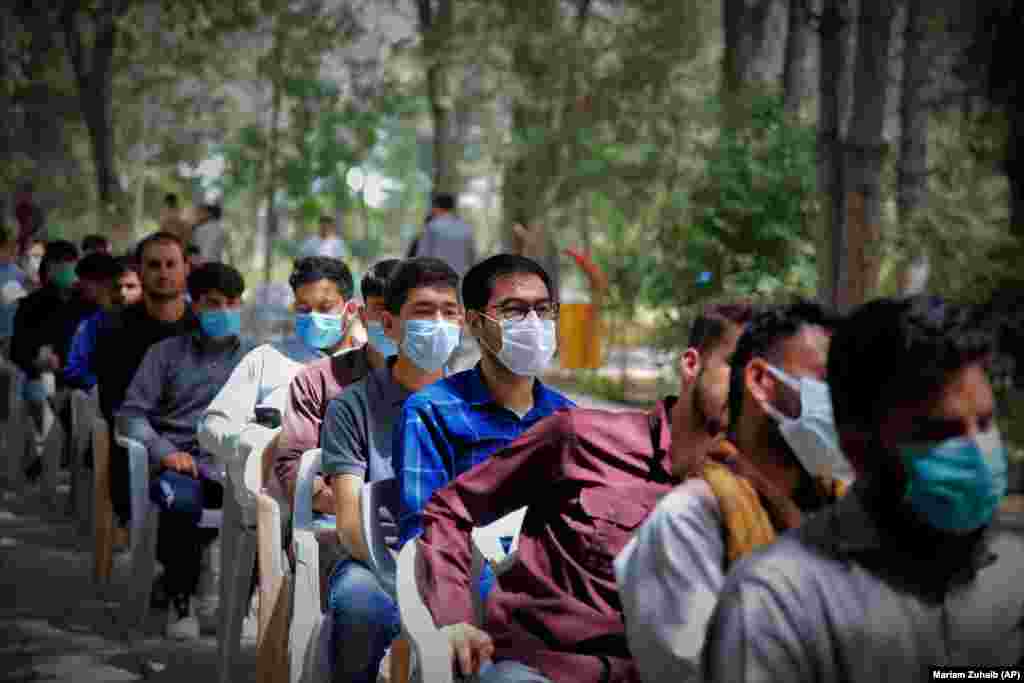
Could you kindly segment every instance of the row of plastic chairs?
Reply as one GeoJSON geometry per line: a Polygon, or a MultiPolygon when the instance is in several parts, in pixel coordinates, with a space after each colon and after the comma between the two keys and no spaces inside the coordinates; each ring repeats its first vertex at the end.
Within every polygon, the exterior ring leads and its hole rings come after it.
{"type": "MultiPolygon", "coordinates": [[[[361,493],[360,510],[364,535],[370,552],[370,564],[384,586],[397,597],[403,632],[392,648],[391,683],[404,683],[413,670],[419,683],[446,683],[452,681],[452,662],[447,641],[435,624],[419,592],[416,576],[418,569],[418,542],[406,543],[396,560],[386,541],[396,531],[382,523],[379,513],[385,501],[397,497],[397,481],[391,479],[364,484],[361,493]],[[416,663],[405,661],[411,651],[416,663]]],[[[323,612],[320,589],[319,542],[336,542],[334,526],[327,527],[315,519],[312,508],[314,478],[321,472],[321,449],[314,449],[303,454],[297,479],[292,530],[292,540],[295,563],[292,620],[289,635],[291,659],[290,683],[325,683],[331,679],[327,666],[330,628],[329,616],[323,612]]],[[[474,554],[471,585],[477,585],[484,566],[489,563],[498,577],[515,562],[519,531],[526,514],[526,508],[521,508],[486,526],[473,529],[474,554]],[[513,539],[507,554],[501,539],[513,539]]],[[[472,592],[478,625],[483,625],[483,607],[477,590],[472,592]]]]}

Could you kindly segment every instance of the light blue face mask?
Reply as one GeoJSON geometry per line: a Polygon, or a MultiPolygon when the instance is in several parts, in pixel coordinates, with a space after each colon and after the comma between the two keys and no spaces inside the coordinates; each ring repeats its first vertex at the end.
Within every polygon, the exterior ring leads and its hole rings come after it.
{"type": "Polygon", "coordinates": [[[325,314],[313,312],[308,314],[300,314],[296,316],[295,323],[296,334],[306,345],[316,349],[328,349],[334,347],[343,339],[346,329],[342,315],[325,314]]]}
{"type": "Polygon", "coordinates": [[[459,343],[461,334],[461,327],[451,322],[435,319],[414,319],[405,321],[403,327],[403,341],[400,349],[421,370],[431,373],[441,369],[459,343]]]}
{"type": "Polygon", "coordinates": [[[994,428],[975,437],[958,437],[936,443],[904,446],[899,450],[907,475],[906,498],[913,510],[931,527],[943,531],[962,534],[974,531],[990,523],[998,506],[1008,489],[1008,469],[1007,452],[1001,441],[998,429],[994,428]]]}
{"type": "Polygon", "coordinates": [[[368,340],[369,344],[382,355],[386,357],[394,356],[398,354],[398,346],[395,341],[385,334],[382,322],[377,321],[369,321],[366,325],[368,340]]]}
{"type": "Polygon", "coordinates": [[[210,338],[219,339],[239,335],[241,331],[241,317],[239,309],[221,309],[210,311],[204,311],[197,314],[202,332],[210,338]]]}

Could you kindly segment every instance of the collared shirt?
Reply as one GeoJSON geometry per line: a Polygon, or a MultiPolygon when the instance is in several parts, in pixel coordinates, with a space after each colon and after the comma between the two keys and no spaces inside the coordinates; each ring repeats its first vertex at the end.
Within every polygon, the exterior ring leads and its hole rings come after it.
{"type": "Polygon", "coordinates": [[[107,311],[100,311],[81,322],[72,339],[67,361],[62,373],[64,382],[69,386],[88,391],[96,385],[97,379],[92,369],[91,359],[95,348],[99,327],[107,316],[107,311]]]}
{"type": "Polygon", "coordinates": [[[200,431],[203,436],[221,445],[231,437],[238,436],[254,416],[256,407],[274,407],[284,415],[288,385],[299,371],[308,364],[325,356],[325,352],[309,347],[294,335],[282,341],[264,344],[254,349],[243,358],[204,413],[200,431]]]}
{"type": "Polygon", "coordinates": [[[289,490],[289,484],[295,481],[302,455],[308,450],[318,448],[322,423],[330,400],[340,395],[345,387],[365,377],[370,369],[366,346],[314,362],[302,369],[289,384],[287,401],[277,448],[274,452],[273,470],[285,491],[289,490]]]}
{"type": "Polygon", "coordinates": [[[422,528],[422,510],[433,493],[511,442],[543,418],[562,408],[575,406],[572,401],[535,380],[533,390],[534,405],[523,418],[496,403],[486,385],[478,366],[441,380],[412,395],[406,402],[395,430],[394,460],[401,498],[400,505],[399,534],[401,544],[418,535],[422,528]]]}
{"type": "Polygon", "coordinates": [[[953,554],[948,547],[921,548],[921,544],[880,528],[867,505],[867,485],[860,481],[845,498],[757,555],[738,565],[727,580],[709,630],[704,662],[708,681],[812,681],[861,682],[888,680],[930,680],[930,666],[969,666],[978,668],[1019,665],[1024,657],[1024,585],[1019,578],[1024,562],[1024,541],[1018,536],[990,529],[970,553],[953,554]],[[953,568],[950,578],[935,580],[943,568],[953,568]],[[905,548],[917,545],[913,554],[905,548]]]}
{"type": "Polygon", "coordinates": [[[125,399],[116,415],[129,423],[125,435],[141,442],[146,446],[151,461],[156,464],[165,456],[178,451],[185,451],[202,457],[197,440],[197,427],[201,416],[241,360],[255,345],[249,340],[237,339],[231,344],[211,344],[197,332],[162,341],[149,349],[128,389],[125,399]]]}
{"type": "MultiPolygon", "coordinates": [[[[410,392],[395,380],[392,372],[393,360],[387,367],[374,370],[363,379],[346,387],[338,397],[330,401],[321,433],[323,472],[328,475],[350,474],[368,481],[378,481],[392,478],[394,474],[392,459],[392,433],[402,407],[410,392]]],[[[382,522],[392,522],[396,518],[397,502],[386,501],[389,514],[382,517],[382,522]]]]}
{"type": "Polygon", "coordinates": [[[424,599],[439,626],[473,620],[473,608],[468,585],[472,554],[471,531],[523,506],[527,509],[517,548],[517,560],[504,572],[486,601],[486,624],[496,646],[495,659],[514,659],[538,669],[552,680],[597,683],[604,672],[598,654],[610,659],[610,681],[638,680],[627,649],[620,600],[611,562],[657,503],[678,481],[669,475],[671,431],[664,401],[653,410],[659,418],[659,432],[652,434],[650,413],[576,409],[556,412],[503,449],[435,494],[424,510],[424,532],[419,542],[425,569],[420,578],[424,599]]]}

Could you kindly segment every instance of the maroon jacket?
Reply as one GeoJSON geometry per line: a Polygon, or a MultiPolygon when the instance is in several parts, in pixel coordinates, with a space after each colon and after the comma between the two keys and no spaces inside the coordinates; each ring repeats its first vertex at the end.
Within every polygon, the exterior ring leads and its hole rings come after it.
{"type": "Polygon", "coordinates": [[[648,413],[577,409],[559,412],[542,421],[504,449],[435,493],[424,510],[424,532],[419,541],[423,562],[420,588],[438,626],[474,621],[470,588],[471,528],[487,524],[525,505],[528,509],[519,539],[517,562],[502,575],[487,600],[486,630],[495,641],[495,660],[512,659],[534,667],[557,683],[626,683],[640,680],[626,646],[623,618],[612,562],[661,497],[679,483],[669,473],[670,427],[664,401],[648,413]]]}

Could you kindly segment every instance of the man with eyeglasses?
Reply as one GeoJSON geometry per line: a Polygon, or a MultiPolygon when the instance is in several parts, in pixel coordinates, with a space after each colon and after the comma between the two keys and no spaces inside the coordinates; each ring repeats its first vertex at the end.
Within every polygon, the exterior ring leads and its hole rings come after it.
{"type": "Polygon", "coordinates": [[[547,415],[575,405],[563,395],[545,386],[537,377],[546,367],[555,353],[557,304],[551,297],[549,276],[536,262],[518,255],[498,254],[483,261],[469,270],[462,282],[462,295],[467,328],[481,346],[481,359],[477,366],[446,378],[412,395],[406,402],[395,432],[394,467],[400,490],[399,536],[402,544],[422,532],[422,510],[433,493],[508,444],[547,415]]]}

